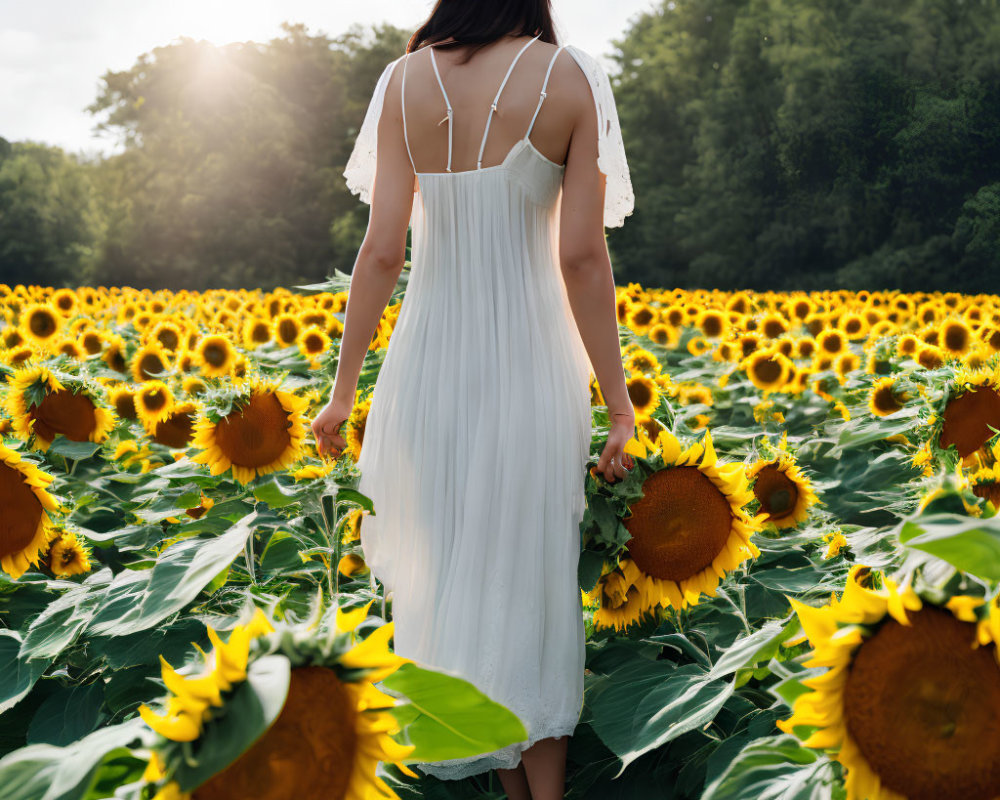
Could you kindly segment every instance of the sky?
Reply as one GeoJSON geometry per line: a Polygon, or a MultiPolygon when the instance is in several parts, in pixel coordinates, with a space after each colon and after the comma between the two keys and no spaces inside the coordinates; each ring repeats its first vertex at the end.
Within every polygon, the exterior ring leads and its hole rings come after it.
{"type": "MultiPolygon", "coordinates": [[[[92,130],[98,119],[84,109],[98,97],[100,78],[108,70],[128,70],[141,54],[185,36],[222,45],[235,41],[265,41],[281,36],[280,22],[303,23],[311,34],[337,36],[356,23],[365,26],[388,22],[406,30],[415,30],[434,6],[433,0],[282,0],[170,0],[166,3],[141,0],[0,0],[0,136],[12,141],[32,140],[60,146],[67,151],[93,156],[116,152],[120,146],[110,134],[99,136],[92,130]]],[[[659,5],[655,0],[551,0],[558,39],[588,51],[612,70],[607,54],[615,50],[611,41],[620,37],[638,15],[659,5]]]]}

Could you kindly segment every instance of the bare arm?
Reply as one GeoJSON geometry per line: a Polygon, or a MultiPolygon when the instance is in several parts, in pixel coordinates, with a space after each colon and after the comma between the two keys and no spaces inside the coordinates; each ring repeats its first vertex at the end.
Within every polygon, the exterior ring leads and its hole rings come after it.
{"type": "Polygon", "coordinates": [[[610,479],[612,472],[623,478],[621,467],[624,443],[634,434],[634,410],[627,392],[618,328],[614,279],[604,232],[604,207],[606,178],[597,167],[598,147],[598,122],[589,84],[581,71],[574,70],[573,90],[582,100],[571,138],[564,176],[560,215],[560,265],[572,311],[606,403],[612,427],[607,444],[596,469],[610,479]],[[610,463],[615,456],[615,467],[610,463]]]}
{"type": "Polygon", "coordinates": [[[377,138],[377,160],[368,227],[353,269],[334,386],[329,402],[317,415],[312,426],[319,448],[340,452],[346,445],[346,439],[334,435],[339,425],[352,411],[360,373],[372,338],[404,265],[406,236],[413,202],[415,176],[403,139],[400,103],[401,69],[401,64],[392,73],[386,91],[383,110],[379,120],[377,138]]]}

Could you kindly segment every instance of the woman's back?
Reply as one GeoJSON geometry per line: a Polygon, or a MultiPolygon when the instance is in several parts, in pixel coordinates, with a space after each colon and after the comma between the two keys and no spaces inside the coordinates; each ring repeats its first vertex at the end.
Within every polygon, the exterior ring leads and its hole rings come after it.
{"type": "Polygon", "coordinates": [[[448,172],[448,102],[451,106],[452,142],[451,172],[470,171],[482,167],[498,166],[518,140],[527,135],[538,153],[559,166],[565,162],[574,121],[589,98],[586,78],[561,47],[530,37],[506,37],[477,51],[467,63],[459,63],[465,56],[465,48],[449,49],[429,45],[404,57],[405,93],[400,97],[405,106],[405,132],[416,173],[448,172]]]}

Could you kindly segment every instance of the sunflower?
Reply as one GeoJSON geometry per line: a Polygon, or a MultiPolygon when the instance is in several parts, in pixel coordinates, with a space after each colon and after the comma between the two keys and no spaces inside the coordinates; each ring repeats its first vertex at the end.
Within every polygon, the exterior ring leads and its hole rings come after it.
{"type": "Polygon", "coordinates": [[[160,380],[147,380],[139,387],[134,396],[136,413],[146,429],[151,430],[159,423],[166,419],[171,412],[174,404],[174,394],[167,384],[160,380]]]}
{"type": "Polygon", "coordinates": [[[950,318],[941,323],[938,336],[939,346],[947,353],[954,356],[961,356],[970,349],[973,338],[973,334],[967,323],[960,319],[950,318]]]}
{"type": "Polygon", "coordinates": [[[46,548],[51,537],[51,521],[47,513],[58,511],[58,502],[47,492],[47,488],[54,478],[0,442],[0,509],[4,510],[0,518],[0,567],[15,581],[32,565],[38,565],[40,552],[46,548]]]}
{"type": "Polygon", "coordinates": [[[624,366],[627,371],[638,373],[659,373],[661,369],[659,361],[653,353],[642,347],[635,347],[628,354],[624,362],[624,366]]]}
{"type": "Polygon", "coordinates": [[[897,391],[895,378],[886,377],[878,380],[874,383],[869,393],[868,406],[873,415],[884,417],[895,413],[901,410],[909,399],[908,393],[897,391]]]}
{"type": "Polygon", "coordinates": [[[58,310],[49,305],[41,303],[36,303],[26,306],[21,313],[21,330],[35,343],[46,347],[55,342],[63,324],[63,316],[58,310]]]}
{"type": "Polygon", "coordinates": [[[701,311],[696,319],[695,323],[702,332],[705,337],[712,339],[716,339],[721,337],[726,334],[729,326],[729,322],[728,318],[722,311],[712,308],[701,311]]]}
{"type": "Polygon", "coordinates": [[[920,365],[926,369],[931,370],[939,368],[945,364],[946,358],[946,354],[939,348],[933,345],[927,344],[921,346],[915,355],[915,359],[920,365]]]}
{"type": "Polygon", "coordinates": [[[272,335],[275,341],[282,347],[288,347],[295,344],[301,332],[301,324],[297,316],[293,313],[284,313],[279,315],[272,321],[272,335]]]}
{"type": "Polygon", "coordinates": [[[762,512],[766,512],[768,516],[764,523],[773,525],[779,529],[794,528],[808,517],[809,509],[820,501],[813,489],[811,481],[803,474],[789,452],[779,449],[774,459],[760,459],[747,470],[747,478],[753,482],[753,493],[760,503],[762,512]]]}
{"type": "Polygon", "coordinates": [[[242,333],[242,339],[244,348],[248,350],[252,350],[271,341],[272,337],[271,327],[266,320],[258,318],[247,319],[243,326],[242,333]]]}
{"type": "Polygon", "coordinates": [[[330,339],[321,327],[312,325],[303,330],[297,341],[299,351],[310,363],[313,368],[319,368],[319,357],[328,351],[331,343],[330,339]]]}
{"type": "Polygon", "coordinates": [[[220,377],[230,373],[237,357],[235,349],[227,336],[219,334],[212,334],[201,339],[195,350],[196,360],[204,377],[220,377]]]}
{"type": "Polygon", "coordinates": [[[62,288],[55,291],[49,299],[52,308],[56,309],[61,314],[66,317],[72,316],[76,311],[78,306],[78,302],[76,294],[73,290],[66,288],[62,288]]]}
{"type": "Polygon", "coordinates": [[[16,432],[27,440],[34,433],[34,446],[46,452],[58,433],[73,441],[103,442],[114,427],[114,415],[96,401],[82,385],[67,387],[44,366],[23,367],[11,378],[7,396],[7,409],[16,432]]]}
{"type": "Polygon", "coordinates": [[[182,390],[186,396],[193,397],[203,394],[208,391],[208,386],[202,379],[195,375],[184,377],[182,384],[182,390]]]}
{"type": "Polygon", "coordinates": [[[1000,724],[1000,675],[995,638],[1000,631],[1000,610],[991,602],[985,614],[982,599],[955,595],[942,606],[925,602],[907,583],[900,587],[883,575],[884,590],[876,591],[863,585],[868,568],[857,563],[850,568],[842,596],[817,609],[785,595],[800,619],[804,634],[785,643],[793,644],[807,637],[813,649],[806,667],[827,667],[825,672],[801,680],[811,690],[795,698],[792,717],[776,722],[780,730],[797,735],[797,727],[811,731],[803,739],[807,747],[829,750],[845,769],[846,800],[904,800],[908,798],[992,800],[1000,783],[1000,724]]]}
{"type": "Polygon", "coordinates": [[[648,581],[644,580],[641,572],[632,559],[626,557],[620,559],[617,567],[609,569],[607,563],[596,586],[586,596],[586,602],[599,604],[593,615],[593,623],[596,629],[609,628],[621,630],[632,624],[640,623],[656,613],[657,601],[648,581]]]}
{"type": "Polygon", "coordinates": [[[277,380],[264,381],[254,380],[240,387],[240,395],[225,415],[203,414],[197,421],[193,443],[201,451],[191,459],[208,465],[213,476],[230,470],[237,481],[246,484],[256,477],[287,468],[300,459],[305,431],[303,415],[307,402],[292,393],[278,389],[277,380]]]}
{"type": "Polygon", "coordinates": [[[106,345],[101,359],[114,371],[124,374],[128,372],[128,363],[125,356],[126,344],[124,339],[116,334],[105,334],[105,341],[106,345]]]}
{"type": "Polygon", "coordinates": [[[822,330],[816,338],[817,351],[829,357],[836,356],[847,350],[848,346],[846,335],[843,331],[833,328],[822,330]]]}
{"type": "Polygon", "coordinates": [[[823,535],[823,540],[827,545],[823,555],[824,560],[832,558],[839,554],[844,547],[848,545],[846,537],[839,531],[833,531],[823,535]]]}
{"type": "Polygon", "coordinates": [[[794,369],[794,364],[783,354],[771,348],[756,351],[743,361],[742,366],[753,385],[767,393],[779,391],[787,381],[794,369]]]}
{"type": "MultiPolygon", "coordinates": [[[[759,556],[759,550],[750,539],[751,534],[760,529],[763,518],[749,516],[741,509],[755,497],[749,490],[742,463],[719,464],[708,430],[701,441],[684,450],[676,437],[664,429],[655,441],[656,455],[665,465],[653,471],[642,483],[642,497],[632,502],[623,524],[631,536],[627,543],[628,554],[639,569],[651,597],[662,606],[684,607],[697,604],[701,592],[713,596],[720,579],[749,558],[759,556]]],[[[640,432],[639,441],[648,439],[640,432]]]]}
{"type": "Polygon", "coordinates": [[[130,385],[122,383],[109,388],[108,393],[108,399],[117,414],[121,419],[134,420],[138,418],[135,402],[135,396],[136,388],[130,385]]]}
{"type": "Polygon", "coordinates": [[[629,399],[633,407],[636,418],[651,416],[658,406],[660,401],[660,393],[655,383],[649,378],[642,374],[635,374],[627,379],[626,384],[629,399]]]}
{"type": "Polygon", "coordinates": [[[50,543],[46,557],[46,565],[55,576],[64,577],[89,571],[91,567],[89,548],[79,540],[75,533],[63,529],[50,543]]]}
{"type": "Polygon", "coordinates": [[[63,339],[54,346],[53,352],[64,355],[75,360],[82,360],[86,357],[86,353],[80,344],[71,339],[63,339]]]}
{"type": "Polygon", "coordinates": [[[859,369],[861,364],[861,358],[856,352],[847,351],[836,357],[834,361],[834,369],[843,383],[848,377],[848,376],[859,369]]]}
{"type": "MultiPolygon", "coordinates": [[[[392,763],[410,777],[420,777],[400,760],[413,752],[414,746],[398,744],[390,735],[400,731],[399,725],[389,711],[397,701],[373,685],[411,660],[392,654],[387,647],[395,623],[385,623],[355,645],[355,631],[373,603],[346,612],[338,607],[330,641],[312,642],[305,634],[316,629],[280,624],[280,635],[300,649],[292,661],[286,698],[279,714],[260,738],[226,767],[186,794],[175,779],[176,764],[185,757],[171,743],[197,741],[216,716],[215,708],[224,708],[235,685],[246,680],[255,659],[275,646],[271,636],[264,645],[251,648],[251,642],[275,632],[275,627],[258,608],[249,624],[236,626],[226,643],[209,627],[214,652],[204,655],[207,666],[200,675],[181,675],[161,656],[162,676],[170,694],[165,714],[159,716],[143,703],[139,715],[166,740],[164,748],[155,748],[142,779],[159,784],[162,797],[189,797],[193,800],[229,800],[250,797],[272,800],[294,796],[352,800],[370,797],[396,798],[390,786],[375,772],[379,762],[392,763]]],[[[276,657],[283,658],[287,643],[276,657]]]]}
{"type": "Polygon", "coordinates": [[[132,359],[131,369],[134,380],[139,383],[159,378],[163,374],[171,371],[171,361],[165,348],[157,342],[150,342],[138,349],[132,359]]]}

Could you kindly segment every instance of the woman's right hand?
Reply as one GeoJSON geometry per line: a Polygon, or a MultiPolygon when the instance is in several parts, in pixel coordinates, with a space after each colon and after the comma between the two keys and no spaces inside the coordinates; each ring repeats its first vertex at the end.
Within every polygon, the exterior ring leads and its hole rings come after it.
{"type": "Polygon", "coordinates": [[[635,436],[635,417],[633,411],[622,411],[620,412],[609,412],[611,422],[607,441],[596,467],[596,472],[604,474],[605,479],[609,482],[624,478],[627,472],[633,468],[635,462],[630,455],[625,453],[624,448],[628,441],[635,436]]]}

